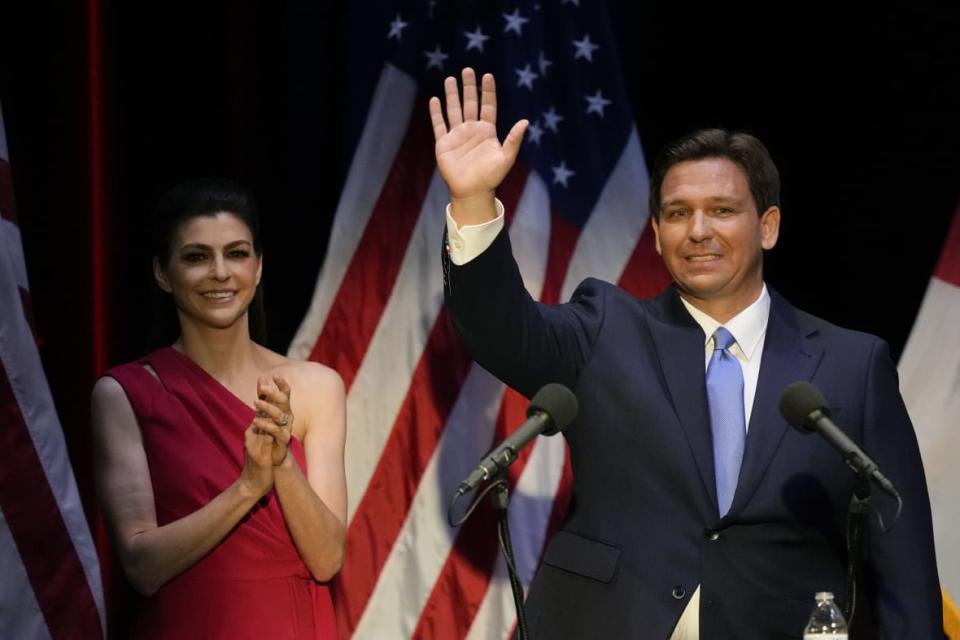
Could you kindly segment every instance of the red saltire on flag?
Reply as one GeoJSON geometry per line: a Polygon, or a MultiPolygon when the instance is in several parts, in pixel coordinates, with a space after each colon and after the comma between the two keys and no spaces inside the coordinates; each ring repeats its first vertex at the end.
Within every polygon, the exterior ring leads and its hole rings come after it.
{"type": "Polygon", "coordinates": [[[43,369],[32,329],[28,281],[17,219],[3,118],[0,111],[0,416],[0,450],[4,451],[0,472],[0,617],[0,636],[14,638],[94,638],[104,636],[104,603],[99,564],[67,454],[66,445],[43,369]]]}
{"type": "MultiPolygon", "coordinates": [[[[522,116],[532,121],[518,164],[497,192],[507,210],[507,226],[526,287],[534,297],[549,303],[563,302],[588,275],[616,282],[641,298],[658,294],[669,280],[653,248],[647,210],[648,173],[603,8],[575,3],[473,3],[467,7],[408,2],[386,22],[371,25],[372,37],[389,39],[392,53],[384,62],[334,219],[328,250],[307,315],[289,349],[291,357],[315,359],[339,370],[347,386],[347,446],[348,529],[346,559],[334,589],[339,631],[344,638],[505,638],[516,621],[504,564],[498,556],[493,517],[482,510],[458,531],[446,523],[446,508],[454,489],[487,450],[525,418],[526,401],[474,363],[460,344],[443,306],[441,256],[447,190],[436,170],[426,99],[442,92],[442,78],[466,65],[497,75],[501,133],[522,116]]],[[[539,438],[509,470],[513,496],[508,514],[518,568],[525,587],[529,585],[550,532],[561,520],[571,479],[563,439],[539,438]]],[[[384,9],[364,6],[371,16],[384,9]]]]}

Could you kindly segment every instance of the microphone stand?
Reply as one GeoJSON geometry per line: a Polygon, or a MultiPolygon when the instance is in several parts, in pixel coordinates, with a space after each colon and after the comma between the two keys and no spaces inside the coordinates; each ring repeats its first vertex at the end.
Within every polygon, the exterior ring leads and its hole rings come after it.
{"type": "Polygon", "coordinates": [[[517,640],[528,640],[528,635],[524,605],[524,592],[515,563],[509,529],[507,511],[509,504],[509,484],[502,469],[494,476],[490,478],[490,482],[473,501],[464,514],[458,518],[454,516],[454,507],[459,498],[464,494],[460,491],[455,492],[448,507],[448,522],[453,527],[457,527],[463,524],[470,516],[486,494],[490,494],[492,507],[496,511],[498,524],[497,529],[498,543],[506,564],[517,614],[517,640]]]}
{"type": "Polygon", "coordinates": [[[869,479],[863,472],[855,474],[854,492],[848,506],[846,525],[847,566],[846,587],[846,609],[844,613],[851,630],[853,626],[853,618],[856,612],[857,588],[857,578],[862,575],[861,571],[863,558],[863,531],[869,512],[873,509],[870,483],[869,479]]]}
{"type": "Polygon", "coordinates": [[[518,640],[527,640],[528,636],[524,606],[524,597],[523,588],[515,564],[509,529],[507,509],[509,505],[509,486],[501,471],[493,480],[491,496],[491,504],[497,513],[498,527],[498,542],[506,564],[517,614],[518,640]]]}

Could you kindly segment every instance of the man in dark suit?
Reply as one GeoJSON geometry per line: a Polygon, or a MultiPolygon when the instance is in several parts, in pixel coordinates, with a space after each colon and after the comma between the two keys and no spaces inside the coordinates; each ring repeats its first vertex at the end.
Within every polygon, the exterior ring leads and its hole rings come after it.
{"type": "MultiPolygon", "coordinates": [[[[444,290],[457,330],[480,364],[528,397],[548,381],[571,386],[580,401],[579,419],[566,430],[574,476],[572,502],[560,530],[550,542],[527,599],[533,638],[758,638],[800,638],[817,591],[832,591],[843,600],[847,555],[843,532],[855,477],[823,440],[792,430],[777,411],[779,396],[790,382],[808,380],[824,392],[837,423],[874,458],[903,495],[903,511],[893,530],[884,535],[872,519],[866,533],[864,585],[876,635],[883,638],[943,638],[928,495],[915,436],[898,391],[897,375],[883,340],[840,328],[798,310],[764,284],[761,255],[777,243],[780,219],[778,173],[764,146],[753,136],[719,130],[699,131],[667,147],[653,173],[650,204],[657,249],[675,283],[656,300],[641,302],[610,283],[586,279],[566,305],[542,306],[527,295],[512,254],[495,190],[514,162],[527,122],[516,123],[501,145],[495,131],[495,89],[492,76],[484,76],[480,98],[472,69],[463,71],[463,106],[455,78],[446,78],[446,122],[437,97],[430,104],[439,169],[451,192],[444,290]]],[[[876,499],[889,518],[892,504],[876,499]]]]}

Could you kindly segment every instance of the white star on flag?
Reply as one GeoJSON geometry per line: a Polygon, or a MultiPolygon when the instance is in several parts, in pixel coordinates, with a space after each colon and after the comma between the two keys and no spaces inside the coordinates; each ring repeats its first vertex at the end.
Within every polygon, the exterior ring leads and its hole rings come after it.
{"type": "Polygon", "coordinates": [[[592,43],[588,34],[581,40],[573,40],[572,43],[576,50],[574,56],[575,59],[583,58],[592,63],[592,55],[594,51],[600,48],[599,45],[592,43]]]}
{"type": "Polygon", "coordinates": [[[601,92],[598,88],[597,93],[592,96],[585,96],[584,98],[588,104],[586,111],[586,113],[596,113],[602,118],[604,115],[604,108],[612,103],[611,101],[603,97],[601,92]]]}
{"type": "Polygon", "coordinates": [[[557,125],[566,118],[557,113],[555,107],[551,106],[550,110],[542,114],[545,122],[545,127],[556,133],[558,129],[557,125]]]}
{"type": "Polygon", "coordinates": [[[399,41],[401,38],[403,29],[407,27],[409,23],[402,20],[401,14],[397,14],[394,20],[390,24],[390,30],[388,35],[388,39],[395,39],[399,41]]]}
{"type": "Polygon", "coordinates": [[[438,44],[433,51],[425,51],[424,54],[428,59],[426,66],[427,69],[434,67],[441,70],[443,69],[444,62],[450,55],[443,53],[438,44]]]}
{"type": "Polygon", "coordinates": [[[538,63],[539,69],[541,75],[545,75],[547,68],[553,64],[553,62],[545,57],[543,50],[539,54],[538,63]]]}
{"type": "Polygon", "coordinates": [[[529,19],[520,15],[519,13],[519,9],[517,9],[511,14],[502,14],[503,17],[507,22],[504,28],[504,33],[512,31],[519,35],[522,35],[522,29],[524,24],[529,21],[529,19]]]}
{"type": "Polygon", "coordinates": [[[481,30],[479,24],[473,32],[467,31],[463,31],[468,40],[465,50],[470,51],[468,50],[477,49],[482,53],[484,50],[484,42],[490,39],[490,36],[485,35],[481,30]]]}
{"type": "Polygon", "coordinates": [[[558,166],[551,168],[553,172],[553,184],[560,184],[564,187],[568,187],[567,180],[575,174],[575,172],[566,167],[566,163],[562,161],[558,166]]]}
{"type": "Polygon", "coordinates": [[[528,132],[529,140],[535,144],[539,145],[542,136],[545,130],[535,122],[531,122],[528,128],[528,132]]]}
{"type": "Polygon", "coordinates": [[[533,88],[533,81],[539,77],[536,73],[531,70],[531,65],[528,64],[523,68],[514,69],[518,76],[517,85],[518,87],[522,86],[532,90],[533,88]]]}

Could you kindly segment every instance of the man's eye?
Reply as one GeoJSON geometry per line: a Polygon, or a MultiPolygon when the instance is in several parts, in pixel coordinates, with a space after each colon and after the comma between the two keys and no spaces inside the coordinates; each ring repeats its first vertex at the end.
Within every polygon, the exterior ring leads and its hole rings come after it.
{"type": "Polygon", "coordinates": [[[685,216],[687,213],[687,211],[682,209],[673,210],[669,211],[667,215],[672,218],[681,217],[685,216]]]}
{"type": "Polygon", "coordinates": [[[733,209],[732,209],[728,207],[720,207],[717,209],[717,213],[723,215],[727,215],[733,213],[733,209]]]}

